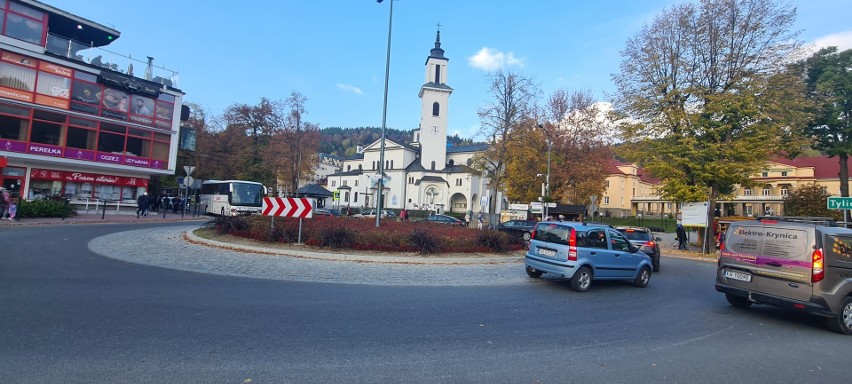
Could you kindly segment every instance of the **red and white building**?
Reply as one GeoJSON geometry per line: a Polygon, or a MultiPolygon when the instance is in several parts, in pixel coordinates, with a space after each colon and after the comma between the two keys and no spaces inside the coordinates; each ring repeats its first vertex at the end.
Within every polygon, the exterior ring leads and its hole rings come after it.
{"type": "Polygon", "coordinates": [[[34,0],[0,0],[0,172],[0,184],[16,198],[27,200],[62,197],[79,204],[98,201],[133,203],[139,195],[148,189],[151,176],[174,175],[179,144],[183,92],[175,87],[177,73],[153,66],[153,59],[139,61],[101,49],[121,36],[116,30],[34,0]],[[138,69],[134,75],[134,63],[138,69]]]}

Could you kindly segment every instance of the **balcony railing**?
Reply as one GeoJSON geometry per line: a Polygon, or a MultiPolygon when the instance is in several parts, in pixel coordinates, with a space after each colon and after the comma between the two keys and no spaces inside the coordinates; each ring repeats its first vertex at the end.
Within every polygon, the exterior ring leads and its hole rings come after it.
{"type": "Polygon", "coordinates": [[[46,49],[50,53],[74,60],[133,76],[164,85],[178,88],[178,72],[162,67],[153,65],[153,58],[147,56],[145,60],[136,59],[128,55],[124,55],[101,48],[95,47],[54,34],[48,34],[46,49]]]}

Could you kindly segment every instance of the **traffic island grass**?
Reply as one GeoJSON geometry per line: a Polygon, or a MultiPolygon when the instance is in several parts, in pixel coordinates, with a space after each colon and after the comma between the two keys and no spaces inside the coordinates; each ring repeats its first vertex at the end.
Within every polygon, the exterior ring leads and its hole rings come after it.
{"type": "MultiPolygon", "coordinates": [[[[380,226],[376,227],[374,218],[363,218],[320,216],[301,220],[301,244],[321,250],[393,253],[411,253],[423,255],[468,254],[498,253],[505,254],[521,251],[525,246],[521,239],[496,230],[479,230],[475,228],[457,227],[431,223],[410,221],[382,220],[380,226]]],[[[217,216],[194,233],[200,237],[228,242],[227,238],[252,245],[294,245],[299,243],[299,219],[253,215],[249,216],[217,216]]]]}

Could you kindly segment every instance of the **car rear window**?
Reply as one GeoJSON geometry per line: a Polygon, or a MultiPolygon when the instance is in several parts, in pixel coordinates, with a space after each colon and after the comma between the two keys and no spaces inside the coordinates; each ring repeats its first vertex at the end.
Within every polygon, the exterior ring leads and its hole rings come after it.
{"type": "Polygon", "coordinates": [[[534,240],[536,240],[567,245],[570,232],[570,228],[568,227],[555,224],[540,224],[536,227],[534,240]]]}
{"type": "Polygon", "coordinates": [[[622,234],[630,240],[651,240],[651,236],[649,232],[625,229],[618,229],[622,234]]]}

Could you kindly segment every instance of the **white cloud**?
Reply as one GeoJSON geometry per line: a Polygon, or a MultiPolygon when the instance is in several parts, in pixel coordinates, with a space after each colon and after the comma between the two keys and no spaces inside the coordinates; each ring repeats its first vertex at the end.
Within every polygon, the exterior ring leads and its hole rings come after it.
{"type": "Polygon", "coordinates": [[[511,66],[523,67],[524,64],[522,59],[516,58],[512,52],[505,53],[491,48],[484,47],[473,56],[468,57],[468,64],[472,67],[486,71],[492,71],[511,66]]]}
{"type": "Polygon", "coordinates": [[[336,86],[340,89],[354,93],[359,95],[363,95],[363,91],[359,88],[348,84],[341,83],[337,83],[336,86]]]}
{"type": "Polygon", "coordinates": [[[852,49],[852,31],[845,31],[824,36],[817,39],[811,43],[807,44],[807,50],[811,54],[822,48],[832,46],[836,46],[839,52],[849,49],[852,49]]]}

